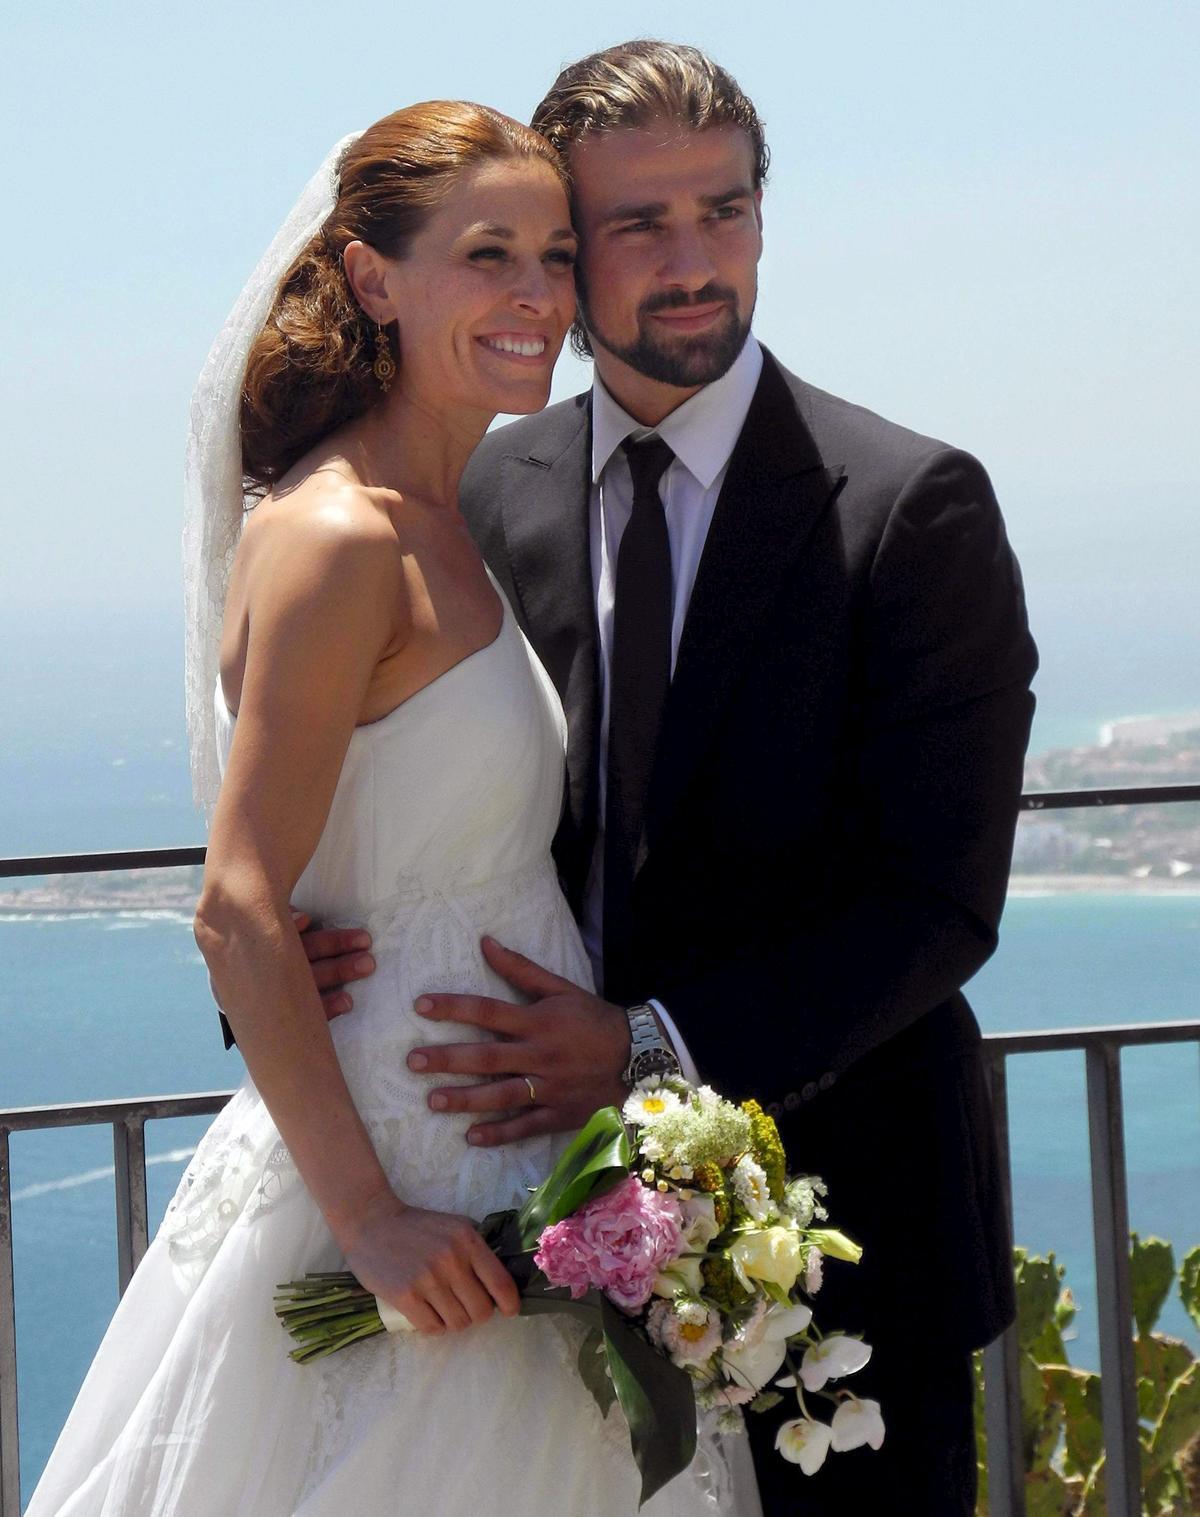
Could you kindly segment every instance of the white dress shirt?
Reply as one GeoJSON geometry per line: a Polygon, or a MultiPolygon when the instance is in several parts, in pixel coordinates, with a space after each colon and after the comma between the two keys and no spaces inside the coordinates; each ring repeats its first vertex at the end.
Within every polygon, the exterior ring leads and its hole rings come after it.
{"type": "MultiPolygon", "coordinates": [[[[761,374],[763,353],[751,334],[727,374],[697,392],[652,430],[640,425],[611,397],[597,373],[593,387],[592,478],[589,521],[591,570],[599,633],[600,683],[599,824],[584,899],[582,931],[598,984],[602,982],[603,871],[611,660],[617,560],[621,537],[633,511],[633,487],[628,461],[621,444],[629,437],[660,436],[676,455],[660,483],[671,554],[672,574],[671,659],[674,667],[695,578],[729,460],[742,429],[761,374]]],[[[664,1007],[652,1001],[681,1059],[685,1077],[695,1083],[698,1074],[684,1043],[664,1007]]]]}

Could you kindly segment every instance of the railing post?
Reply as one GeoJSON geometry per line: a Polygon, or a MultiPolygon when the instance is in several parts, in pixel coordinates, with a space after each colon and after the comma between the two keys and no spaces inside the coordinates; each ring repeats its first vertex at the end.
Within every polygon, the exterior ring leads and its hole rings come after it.
{"type": "Polygon", "coordinates": [[[132,1114],[113,1124],[119,1294],[123,1294],[148,1247],[148,1212],[144,1136],[144,1115],[132,1114]]]}
{"type": "MultiPolygon", "coordinates": [[[[1024,1458],[1021,1431],[1021,1409],[1017,1329],[1015,1323],[984,1350],[984,1396],[987,1449],[988,1505],[992,1517],[1025,1517],[1024,1458]]],[[[1007,1062],[1004,1053],[994,1053],[988,1062],[1000,1170],[1010,1233],[1013,1219],[1007,1085],[1007,1062]]]]}
{"type": "Polygon", "coordinates": [[[0,1517],[20,1517],[20,1480],[15,1310],[10,1166],[9,1128],[0,1126],[0,1517]]]}
{"type": "Polygon", "coordinates": [[[1138,1517],[1141,1512],[1140,1449],[1132,1332],[1132,1298],[1129,1253],[1129,1227],[1119,1047],[1100,1038],[1086,1047],[1087,1095],[1098,1306],[1106,1497],[1108,1517],[1138,1517]]]}

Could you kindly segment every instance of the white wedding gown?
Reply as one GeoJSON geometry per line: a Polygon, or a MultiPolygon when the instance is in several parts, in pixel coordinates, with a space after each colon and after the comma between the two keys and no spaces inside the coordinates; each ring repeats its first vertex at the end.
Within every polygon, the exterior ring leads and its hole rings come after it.
{"type": "MultiPolygon", "coordinates": [[[[407,1334],[376,1338],[304,1367],[288,1359],[290,1343],[271,1309],[275,1284],[344,1264],[252,1083],[247,1078],[204,1138],[108,1330],[27,1512],[27,1517],[540,1517],[633,1517],[640,1487],[619,1408],[603,1419],[574,1369],[581,1331],[565,1316],[504,1319],[434,1340],[407,1334]]],[[[518,1204],[547,1173],[566,1139],[542,1137],[490,1150],[466,1144],[466,1116],[432,1114],[425,1103],[430,1081],[407,1071],[406,1054],[419,1043],[462,1040],[463,1028],[424,1021],[411,1008],[422,990],[512,995],[481,959],[478,941],[485,932],[577,982],[591,984],[589,967],[548,851],[560,812],[565,733],[558,697],[506,606],[499,636],[380,720],[354,732],[320,843],[294,894],[297,903],[328,924],[365,924],[373,934],[377,972],[355,988],[355,1009],[332,1024],[332,1035],[353,1096],[397,1193],[411,1203],[474,1216],[518,1204]]],[[[648,1517],[757,1517],[759,1507],[746,1438],[703,1436],[696,1462],[643,1508],[648,1517]]],[[[220,750],[227,756],[235,725],[216,692],[220,750]]]]}

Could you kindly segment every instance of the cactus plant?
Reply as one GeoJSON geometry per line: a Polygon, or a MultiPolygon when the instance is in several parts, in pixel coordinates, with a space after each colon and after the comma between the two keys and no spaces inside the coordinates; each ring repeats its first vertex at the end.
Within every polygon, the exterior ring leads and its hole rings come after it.
{"type": "MultiPolygon", "coordinates": [[[[1104,1517],[1106,1510],[1100,1376],[1069,1364],[1064,1335],[1076,1313],[1070,1291],[1063,1286],[1064,1270],[1051,1253],[1044,1259],[1018,1248],[1013,1253],[1018,1302],[1017,1328],[1022,1406],[1022,1440],[1028,1517],[1104,1517]]],[[[1200,1246],[1191,1249],[1177,1271],[1170,1243],[1133,1234],[1130,1253],[1135,1364],[1142,1450],[1143,1517],[1192,1517],[1200,1511],[1200,1362],[1186,1343],[1153,1330],[1173,1284],[1189,1315],[1200,1329],[1200,1246]]],[[[976,1418],[980,1465],[979,1517],[988,1517],[981,1356],[976,1357],[976,1418]]]]}

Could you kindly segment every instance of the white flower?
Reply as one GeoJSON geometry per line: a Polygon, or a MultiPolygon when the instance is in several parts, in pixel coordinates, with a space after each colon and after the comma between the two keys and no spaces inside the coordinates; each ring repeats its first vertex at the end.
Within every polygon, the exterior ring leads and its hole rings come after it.
{"type": "Polygon", "coordinates": [[[722,1360],[727,1374],[734,1383],[757,1393],[767,1386],[787,1355],[787,1341],[783,1333],[768,1334],[768,1321],[774,1306],[767,1312],[761,1298],[754,1306],[754,1310],[727,1345],[722,1360]]]}
{"type": "Polygon", "coordinates": [[[794,1218],[800,1227],[807,1228],[814,1219],[824,1221],[828,1214],[816,1198],[826,1194],[827,1189],[823,1182],[814,1177],[801,1177],[791,1181],[785,1188],[783,1209],[794,1218]]]}
{"type": "Polygon", "coordinates": [[[652,1162],[662,1161],[665,1155],[665,1146],[654,1137],[652,1128],[645,1129],[639,1141],[639,1149],[642,1157],[652,1162]]]}
{"type": "Polygon", "coordinates": [[[749,1155],[742,1155],[732,1172],[732,1182],[734,1193],[751,1217],[758,1222],[765,1222],[771,1213],[772,1205],[766,1174],[760,1165],[749,1155]]]}
{"type": "Polygon", "coordinates": [[[763,1324],[763,1337],[789,1339],[806,1330],[812,1321],[812,1309],[803,1304],[794,1304],[786,1307],[776,1303],[771,1305],[766,1314],[763,1324]]]}
{"type": "Polygon", "coordinates": [[[821,1468],[829,1450],[832,1438],[831,1428],[827,1425],[808,1418],[797,1418],[784,1423],[778,1430],[775,1447],[784,1458],[799,1465],[805,1475],[811,1475],[821,1468]]]}
{"type": "Polygon", "coordinates": [[[709,1085],[702,1085],[695,1091],[702,1107],[708,1107],[718,1105],[722,1098],[709,1085]]]}
{"type": "Polygon", "coordinates": [[[868,1399],[860,1399],[851,1397],[840,1404],[832,1419],[832,1446],[835,1451],[847,1451],[867,1444],[873,1449],[878,1449],[884,1441],[885,1430],[878,1401],[868,1399]]]}
{"type": "Polygon", "coordinates": [[[664,1326],[668,1316],[672,1314],[671,1306],[664,1300],[656,1300],[651,1304],[647,1314],[645,1326],[651,1342],[658,1347],[665,1347],[664,1326]]]}
{"type": "Polygon", "coordinates": [[[708,1315],[708,1310],[702,1301],[678,1296],[673,1303],[675,1312],[682,1322],[693,1324],[706,1322],[708,1315]]]}
{"type": "Polygon", "coordinates": [[[623,1119],[632,1126],[649,1126],[667,1111],[680,1108],[680,1098],[668,1088],[648,1082],[639,1082],[626,1100],[622,1109],[623,1119]]]}
{"type": "Polygon", "coordinates": [[[823,1279],[823,1257],[819,1248],[812,1246],[808,1251],[805,1267],[804,1282],[804,1290],[809,1295],[815,1295],[821,1287],[823,1279]]]}
{"type": "Polygon", "coordinates": [[[767,1386],[784,1361],[786,1354],[786,1343],[781,1339],[760,1339],[755,1342],[742,1344],[731,1343],[724,1348],[722,1360],[726,1373],[735,1384],[749,1388],[755,1393],[767,1386]]]}
{"type": "Polygon", "coordinates": [[[821,1390],[829,1380],[843,1377],[864,1367],[871,1358],[871,1346],[858,1339],[842,1335],[831,1335],[807,1350],[801,1365],[800,1377],[806,1391],[821,1390]]]}
{"type": "Polygon", "coordinates": [[[700,1256],[679,1256],[669,1266],[658,1274],[653,1287],[653,1293],[660,1297],[671,1298],[681,1294],[693,1297],[700,1295],[704,1287],[701,1270],[702,1260],[700,1256]]]}
{"type": "Polygon", "coordinates": [[[719,1312],[701,1307],[700,1321],[685,1321],[679,1313],[663,1302],[655,1302],[647,1320],[647,1328],[653,1341],[666,1350],[673,1362],[679,1365],[704,1364],[715,1352],[721,1343],[721,1322],[719,1312]]]}
{"type": "Polygon", "coordinates": [[[702,1252],[721,1230],[715,1218],[715,1204],[711,1195],[702,1194],[693,1196],[680,1204],[682,1235],[685,1247],[690,1251],[702,1252]]]}

